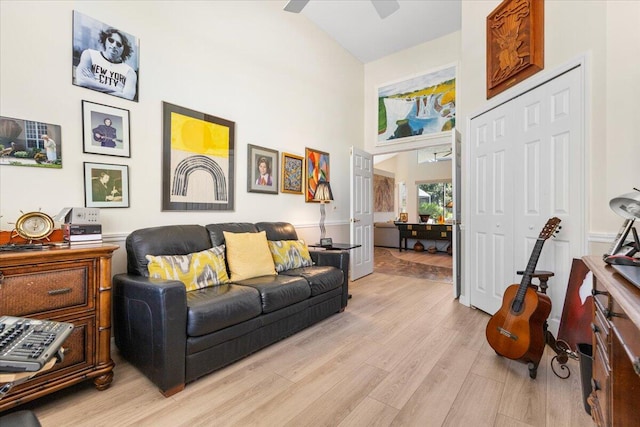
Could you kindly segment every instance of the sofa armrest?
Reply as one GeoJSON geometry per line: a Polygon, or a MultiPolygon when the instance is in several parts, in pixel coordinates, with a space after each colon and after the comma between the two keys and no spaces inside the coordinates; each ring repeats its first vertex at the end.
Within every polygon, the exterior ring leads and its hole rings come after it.
{"type": "Polygon", "coordinates": [[[187,311],[185,286],[179,281],[163,281],[135,275],[120,274],[113,276],[113,307],[115,343],[124,357],[140,370],[157,385],[166,397],[183,389],[185,384],[186,334],[187,311]]]}
{"type": "Polygon", "coordinates": [[[349,250],[310,250],[310,255],[315,265],[322,266],[333,266],[343,271],[342,304],[342,308],[346,307],[349,294],[348,286],[349,286],[349,250]]]}

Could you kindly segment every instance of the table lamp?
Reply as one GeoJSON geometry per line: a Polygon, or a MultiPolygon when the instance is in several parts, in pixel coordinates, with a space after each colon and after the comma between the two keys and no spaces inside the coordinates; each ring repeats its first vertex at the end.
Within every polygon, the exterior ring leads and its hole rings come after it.
{"type": "Polygon", "coordinates": [[[634,188],[635,192],[626,193],[610,200],[610,207],[614,212],[623,217],[625,221],[612,246],[604,256],[605,262],[608,262],[609,256],[615,257],[616,255],[631,256],[640,250],[640,242],[637,231],[633,225],[636,219],[640,219],[640,190],[634,188]],[[633,234],[633,238],[634,242],[630,244],[626,243],[630,230],[633,234]]]}
{"type": "Polygon", "coordinates": [[[325,209],[325,203],[333,200],[332,190],[328,181],[319,181],[315,190],[313,201],[314,200],[320,202],[320,210],[321,214],[319,226],[321,232],[320,239],[324,239],[326,230],[325,229],[324,222],[326,214],[325,209]]]}
{"type": "Polygon", "coordinates": [[[619,215],[626,219],[640,219],[640,190],[634,188],[635,191],[621,195],[610,200],[610,208],[619,215]]]}

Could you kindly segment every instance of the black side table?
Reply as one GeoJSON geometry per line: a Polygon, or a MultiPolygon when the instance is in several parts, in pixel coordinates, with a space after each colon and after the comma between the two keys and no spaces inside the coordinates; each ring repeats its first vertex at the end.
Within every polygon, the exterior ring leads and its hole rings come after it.
{"type": "MultiPolygon", "coordinates": [[[[348,250],[357,248],[362,246],[361,244],[341,243],[334,243],[333,242],[331,246],[326,246],[320,245],[319,243],[317,244],[309,244],[308,246],[310,247],[328,250],[348,250]]],[[[348,294],[348,299],[352,298],[352,294],[348,294]]]]}
{"type": "Polygon", "coordinates": [[[307,245],[310,247],[317,248],[322,248],[328,250],[348,250],[356,248],[363,246],[359,244],[343,243],[333,243],[333,244],[329,246],[324,246],[319,244],[319,243],[317,244],[311,244],[307,245]]]}

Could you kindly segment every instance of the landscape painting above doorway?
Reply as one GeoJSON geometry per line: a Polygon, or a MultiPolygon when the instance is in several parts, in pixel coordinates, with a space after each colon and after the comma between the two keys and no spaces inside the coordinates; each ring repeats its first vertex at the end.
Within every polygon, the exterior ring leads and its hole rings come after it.
{"type": "Polygon", "coordinates": [[[406,142],[419,139],[423,136],[451,130],[455,127],[455,116],[456,112],[455,95],[456,66],[435,70],[416,77],[382,86],[377,89],[378,105],[378,134],[376,145],[385,145],[391,143],[406,142]]]}

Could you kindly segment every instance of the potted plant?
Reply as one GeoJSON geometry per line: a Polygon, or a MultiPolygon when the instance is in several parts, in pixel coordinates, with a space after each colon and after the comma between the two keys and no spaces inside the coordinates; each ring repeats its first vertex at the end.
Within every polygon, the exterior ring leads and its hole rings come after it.
{"type": "Polygon", "coordinates": [[[427,222],[431,217],[438,218],[442,213],[442,208],[434,203],[421,203],[418,210],[418,214],[420,218],[421,222],[427,222]]]}

